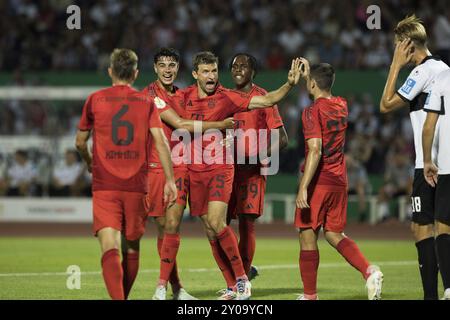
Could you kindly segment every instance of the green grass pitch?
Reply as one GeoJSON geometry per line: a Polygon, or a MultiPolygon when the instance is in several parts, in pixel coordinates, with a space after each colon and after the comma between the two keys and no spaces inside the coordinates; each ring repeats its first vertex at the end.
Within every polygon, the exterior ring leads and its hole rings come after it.
{"type": "MultiPolygon", "coordinates": [[[[109,299],[100,272],[100,248],[95,238],[0,238],[0,299],[109,299]],[[66,270],[69,265],[78,265],[81,270],[81,289],[69,290],[66,286],[67,277],[66,270]]],[[[253,300],[294,300],[302,290],[298,266],[298,242],[294,240],[261,239],[257,240],[257,249],[254,262],[259,268],[261,274],[253,282],[253,300]]],[[[384,276],[383,299],[423,299],[414,243],[407,241],[356,241],[368,259],[381,265],[384,276]]],[[[217,299],[216,291],[224,287],[224,280],[213,259],[209,245],[205,238],[183,238],[181,244],[178,259],[182,281],[188,292],[201,299],[217,299]]],[[[366,299],[365,283],[359,273],[346,263],[344,259],[326,243],[320,241],[320,260],[318,290],[320,300],[341,299],[366,299]]],[[[140,271],[129,299],[150,299],[153,294],[158,275],[159,262],[156,251],[156,243],[154,239],[142,239],[140,271]]],[[[167,297],[172,297],[170,288],[167,297]]]]}

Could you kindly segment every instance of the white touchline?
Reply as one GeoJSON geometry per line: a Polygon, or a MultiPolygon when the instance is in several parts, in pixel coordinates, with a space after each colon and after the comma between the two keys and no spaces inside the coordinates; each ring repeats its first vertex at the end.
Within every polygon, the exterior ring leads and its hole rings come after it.
{"type": "MultiPolygon", "coordinates": [[[[44,272],[40,273],[0,273],[0,277],[22,277],[55,276],[65,276],[69,275],[65,272],[44,272]]],[[[406,266],[415,265],[419,263],[413,259],[408,261],[385,261],[373,262],[371,263],[380,266],[390,266],[394,267],[399,266],[406,266]]],[[[283,269],[294,269],[298,268],[298,264],[286,264],[282,265],[258,265],[258,269],[262,270],[283,269]]],[[[219,268],[195,268],[181,269],[180,267],[179,272],[191,272],[195,273],[210,272],[216,272],[219,268]]],[[[334,268],[349,267],[348,263],[341,262],[343,263],[323,263],[319,265],[319,269],[324,268],[334,268]]],[[[81,276],[100,275],[102,271],[89,271],[87,272],[81,272],[81,276]]],[[[139,271],[139,273],[159,273],[160,269],[144,269],[139,271]]]]}

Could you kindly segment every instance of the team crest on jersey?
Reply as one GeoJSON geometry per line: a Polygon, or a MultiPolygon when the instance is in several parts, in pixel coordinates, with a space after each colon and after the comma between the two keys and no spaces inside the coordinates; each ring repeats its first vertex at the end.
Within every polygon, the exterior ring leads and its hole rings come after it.
{"type": "Polygon", "coordinates": [[[155,97],[154,100],[154,102],[157,108],[160,109],[164,109],[166,106],[166,102],[160,98],[159,97],[155,97]]]}
{"type": "Polygon", "coordinates": [[[214,108],[216,104],[216,100],[214,99],[208,99],[208,107],[212,109],[213,108],[214,108]]]}
{"type": "Polygon", "coordinates": [[[411,90],[413,89],[416,84],[416,81],[412,79],[408,78],[406,82],[402,88],[401,87],[401,91],[405,93],[406,94],[410,94],[411,90]]]}

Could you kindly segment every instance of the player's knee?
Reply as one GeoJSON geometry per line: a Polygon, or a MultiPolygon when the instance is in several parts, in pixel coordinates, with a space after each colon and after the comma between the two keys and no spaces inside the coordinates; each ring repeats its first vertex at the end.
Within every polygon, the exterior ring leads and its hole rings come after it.
{"type": "Polygon", "coordinates": [[[128,241],[127,239],[126,244],[126,249],[127,253],[135,253],[139,252],[140,248],[140,240],[136,240],[128,241]]]}
{"type": "Polygon", "coordinates": [[[434,234],[433,225],[420,225],[416,223],[411,223],[411,231],[413,235],[416,242],[422,241],[423,240],[434,236],[434,234]]]}
{"type": "Polygon", "coordinates": [[[225,222],[218,220],[212,220],[214,221],[210,221],[209,224],[211,228],[214,232],[216,234],[220,233],[226,226],[225,222]]]}
{"type": "Polygon", "coordinates": [[[167,219],[164,229],[165,231],[165,233],[173,234],[178,233],[179,229],[179,224],[177,220],[175,219],[167,219]]]}
{"type": "Polygon", "coordinates": [[[338,233],[326,231],[325,233],[324,231],[325,238],[327,241],[331,246],[336,247],[340,241],[341,241],[345,238],[342,233],[338,233]]]}

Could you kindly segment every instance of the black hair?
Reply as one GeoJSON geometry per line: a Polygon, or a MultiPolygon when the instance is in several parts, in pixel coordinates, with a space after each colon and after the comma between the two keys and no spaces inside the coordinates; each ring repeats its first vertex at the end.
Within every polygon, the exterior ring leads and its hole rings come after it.
{"type": "Polygon", "coordinates": [[[249,64],[253,71],[254,72],[253,77],[255,79],[257,72],[258,74],[259,66],[257,59],[252,55],[248,53],[236,53],[232,58],[230,61],[229,68],[231,71],[234,60],[239,56],[243,56],[247,57],[249,64]]]}
{"type": "Polygon", "coordinates": [[[334,83],[335,77],[335,71],[332,65],[331,65],[327,63],[318,63],[320,64],[315,64],[310,67],[310,78],[316,81],[318,87],[322,90],[330,91],[334,83]]]}
{"type": "Polygon", "coordinates": [[[170,57],[172,58],[178,63],[180,59],[180,55],[177,50],[176,50],[173,48],[163,47],[159,49],[158,50],[154,55],[154,63],[156,64],[158,61],[160,57],[170,57]]]}

